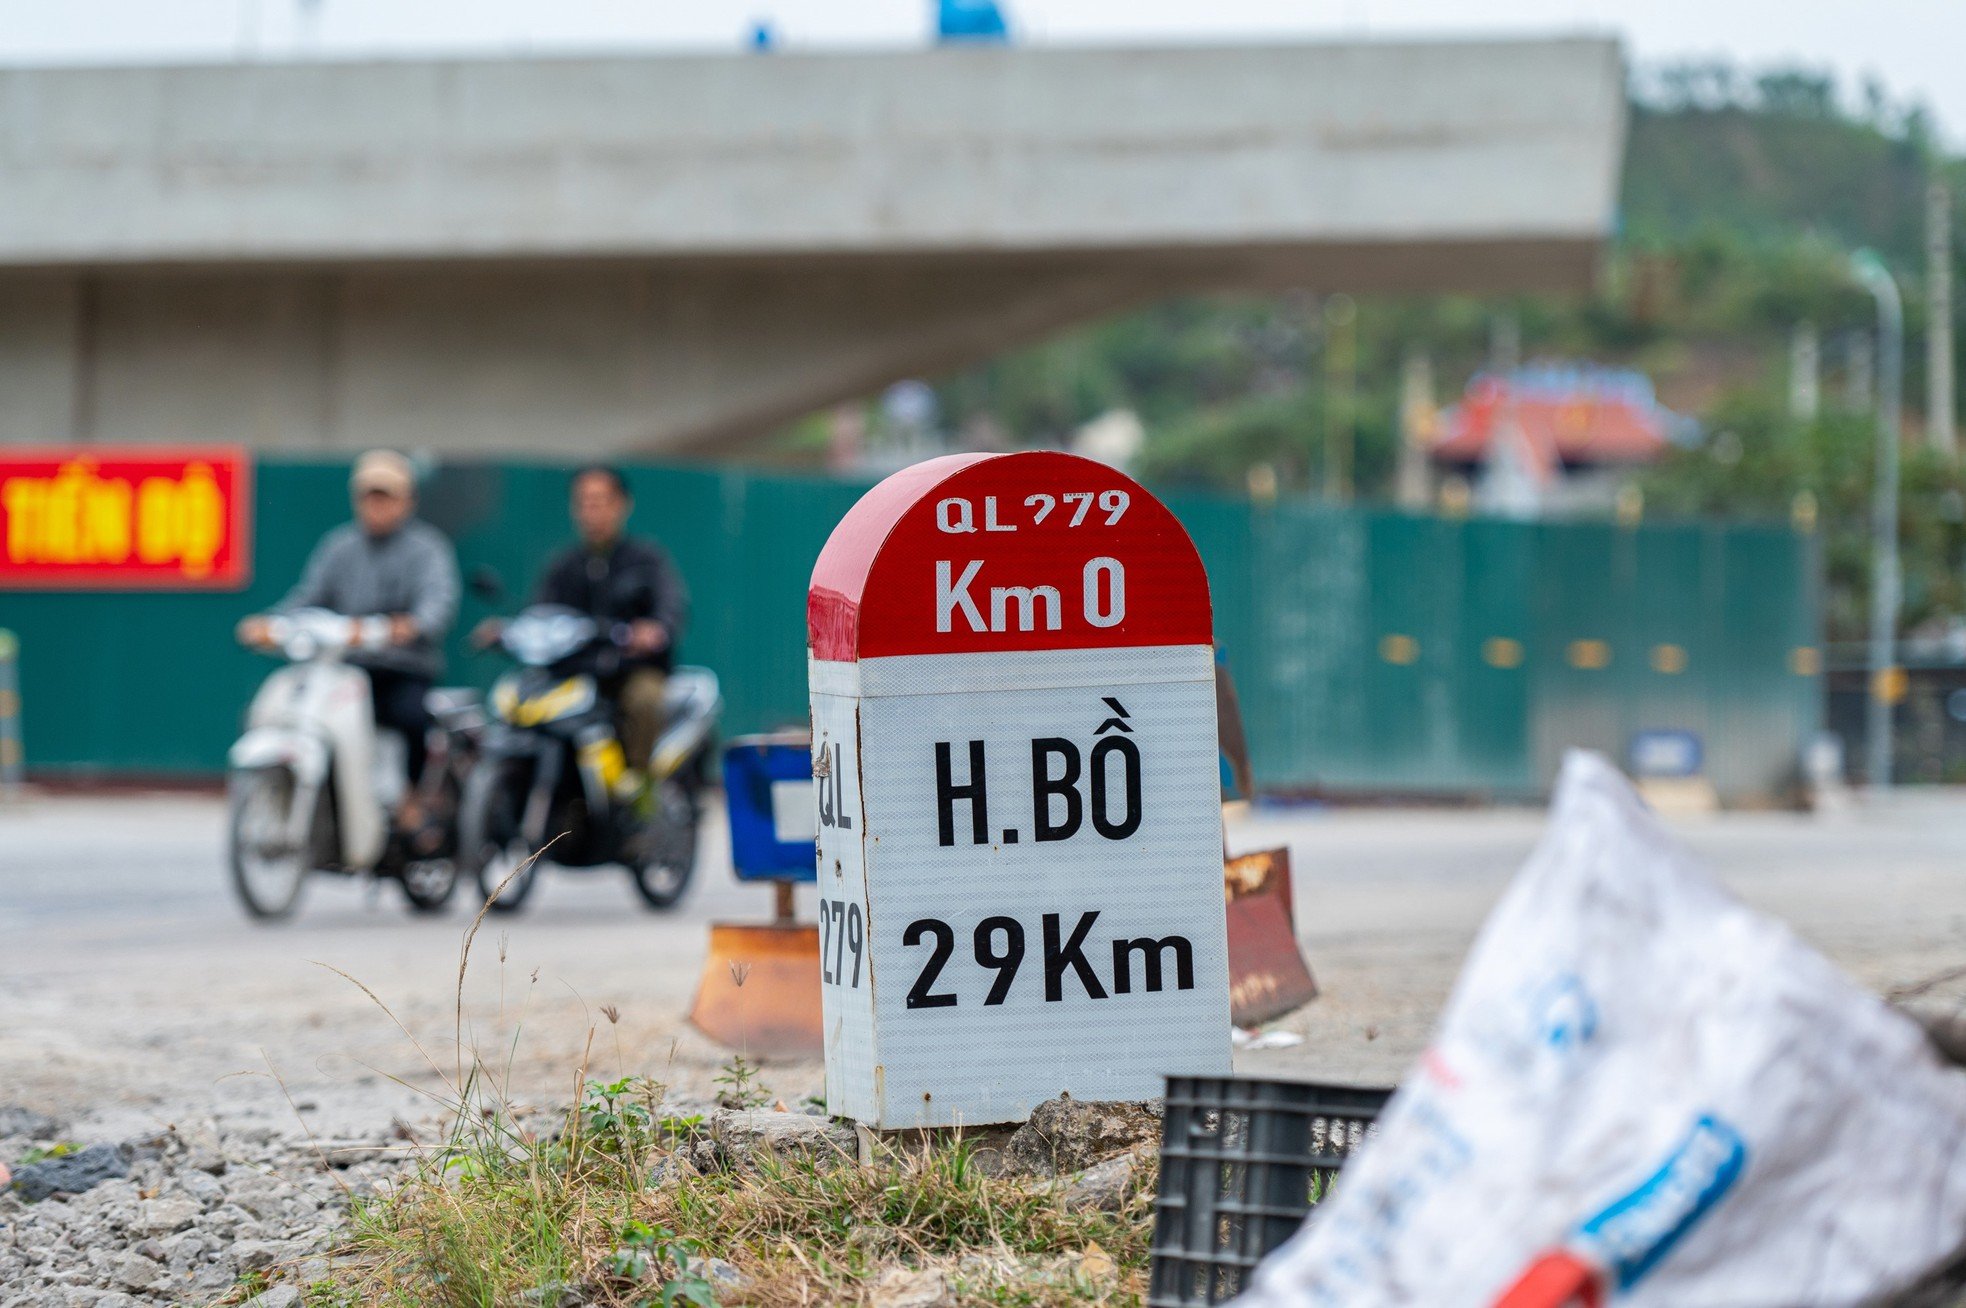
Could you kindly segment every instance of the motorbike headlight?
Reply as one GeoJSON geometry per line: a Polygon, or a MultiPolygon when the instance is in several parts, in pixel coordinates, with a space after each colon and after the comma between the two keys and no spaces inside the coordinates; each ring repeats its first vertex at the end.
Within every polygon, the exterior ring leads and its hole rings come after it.
{"type": "Polygon", "coordinates": [[[502,720],[509,723],[514,720],[519,704],[519,696],[516,684],[511,679],[502,679],[493,687],[492,698],[492,706],[497,716],[502,720]]]}

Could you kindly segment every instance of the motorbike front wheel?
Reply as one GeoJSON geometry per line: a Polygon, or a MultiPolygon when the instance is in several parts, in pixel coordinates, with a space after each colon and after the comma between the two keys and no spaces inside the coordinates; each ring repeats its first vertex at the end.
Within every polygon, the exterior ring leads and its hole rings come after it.
{"type": "Polygon", "coordinates": [[[456,856],[458,815],[461,799],[457,775],[447,766],[440,780],[438,796],[420,829],[408,832],[401,839],[409,852],[397,875],[410,911],[419,914],[435,914],[448,905],[460,880],[456,856]]]}
{"type": "Polygon", "coordinates": [[[684,786],[673,780],[663,784],[654,797],[654,811],[646,828],[640,833],[638,854],[629,871],[637,891],[650,907],[661,910],[672,908],[688,889],[696,860],[699,818],[696,802],[684,786]]]}
{"type": "Polygon", "coordinates": [[[492,913],[507,913],[519,909],[530,894],[538,876],[538,860],[522,838],[520,817],[525,797],[524,775],[509,766],[487,765],[476,767],[467,779],[459,812],[459,870],[475,879],[481,899],[492,913]]]}
{"type": "Polygon", "coordinates": [[[456,865],[450,858],[411,860],[403,868],[399,876],[402,891],[412,911],[421,914],[433,914],[442,910],[452,898],[459,878],[456,865]]]}
{"type": "MultiPolygon", "coordinates": [[[[292,810],[297,790],[292,772],[283,767],[274,767],[234,773],[228,783],[228,863],[234,887],[249,915],[260,920],[278,920],[291,915],[312,865],[311,839],[293,840],[292,810]]],[[[317,791],[317,812],[306,828],[311,838],[323,795],[317,791]]]]}

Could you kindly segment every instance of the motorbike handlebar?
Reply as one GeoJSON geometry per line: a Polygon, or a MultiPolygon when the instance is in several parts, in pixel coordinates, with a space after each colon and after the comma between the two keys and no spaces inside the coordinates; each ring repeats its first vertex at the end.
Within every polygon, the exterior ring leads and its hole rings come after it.
{"type": "Polygon", "coordinates": [[[278,651],[293,659],[314,658],[327,651],[350,650],[378,650],[391,644],[391,623],[389,618],[379,615],[352,617],[319,610],[303,610],[295,613],[265,615],[259,618],[257,631],[245,630],[247,624],[242,624],[241,639],[256,648],[269,652],[278,651]]]}

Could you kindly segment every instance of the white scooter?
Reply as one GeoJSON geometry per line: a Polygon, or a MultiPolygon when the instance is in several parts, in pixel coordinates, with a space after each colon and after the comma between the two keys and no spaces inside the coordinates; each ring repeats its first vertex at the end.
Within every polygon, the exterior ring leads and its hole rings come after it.
{"type": "Polygon", "coordinates": [[[248,710],[246,731],[228,752],[228,860],[234,884],[248,913],[262,919],[290,915],[310,871],[397,880],[413,910],[434,913],[448,902],[457,883],[455,823],[458,789],[483,709],[469,692],[434,691],[429,705],[440,726],[418,792],[425,821],[413,832],[396,831],[391,818],[405,795],[406,746],[401,734],[375,726],[369,674],[344,660],[349,650],[380,649],[390,641],[385,617],[352,618],[315,608],[267,618],[266,646],[291,662],[265,679],[248,710]]]}

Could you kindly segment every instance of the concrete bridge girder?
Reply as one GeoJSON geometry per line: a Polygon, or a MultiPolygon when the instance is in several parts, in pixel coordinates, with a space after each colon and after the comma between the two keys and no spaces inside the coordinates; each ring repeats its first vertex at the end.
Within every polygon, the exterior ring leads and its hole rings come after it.
{"type": "Polygon", "coordinates": [[[0,73],[0,442],[230,440],[297,448],[395,444],[442,450],[653,450],[714,446],[894,380],[963,365],[1065,326],[1170,294],[1212,290],[1523,289],[1586,284],[1614,202],[1624,92],[1616,45],[1595,40],[1122,51],[1009,49],[897,55],[421,62],[0,73]]]}
{"type": "Polygon", "coordinates": [[[685,449],[749,435],[900,378],[960,366],[1074,323],[1181,292],[1336,285],[1361,290],[1563,282],[1589,265],[1587,246],[1553,262],[1549,251],[1496,243],[1478,248],[1224,253],[708,262],[48,271],[0,274],[0,442],[231,441],[276,448],[351,448],[379,444],[484,451],[685,449]]]}
{"type": "Polygon", "coordinates": [[[1135,272],[1041,262],[1039,266],[914,268],[492,267],[400,269],[191,270],[0,274],[0,443],[236,441],[258,446],[348,448],[379,444],[495,451],[669,449],[751,433],[899,377],[953,365],[1155,293],[1157,288],[1135,272]]]}

